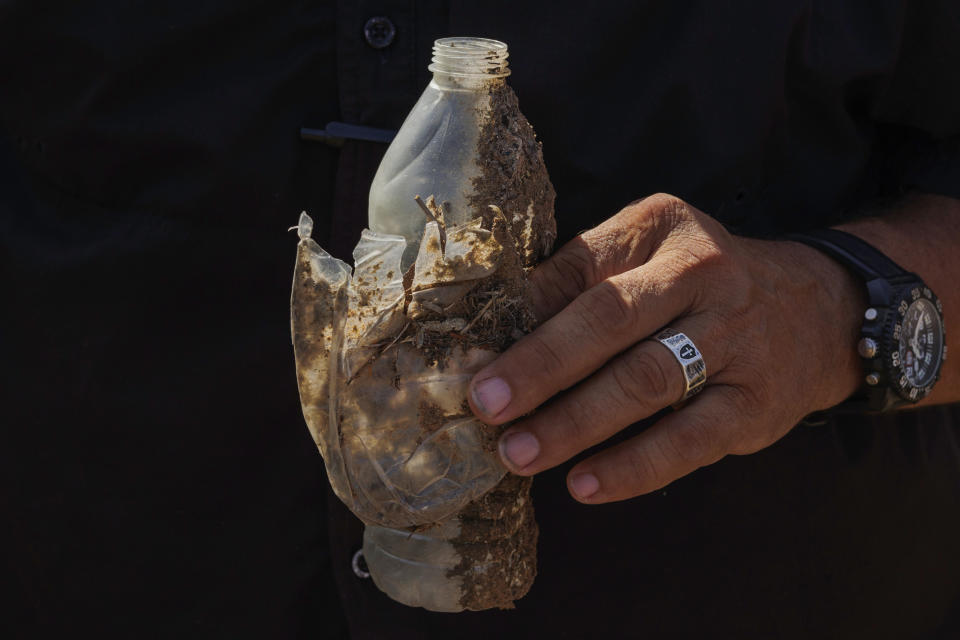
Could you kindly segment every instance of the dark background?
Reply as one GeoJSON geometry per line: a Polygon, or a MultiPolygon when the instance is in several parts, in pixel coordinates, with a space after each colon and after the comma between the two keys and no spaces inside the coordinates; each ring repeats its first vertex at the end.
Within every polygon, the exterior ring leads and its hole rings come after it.
{"type": "Polygon", "coordinates": [[[960,522],[956,407],[800,429],[759,455],[725,460],[648,497],[604,507],[579,506],[565,492],[562,469],[547,472],[534,485],[541,529],[540,578],[516,611],[441,616],[396,606],[351,572],[348,560],[360,543],[357,523],[329,498],[322,466],[300,414],[289,341],[288,302],[296,238],[285,231],[305,208],[317,219],[316,240],[346,258],[365,222],[366,190],[384,147],[350,140],[341,149],[298,139],[299,128],[339,121],[395,129],[430,78],[426,68],[434,37],[480,34],[506,40],[520,105],[538,131],[556,189],[561,242],[651,191],[671,191],[744,234],[765,235],[828,224],[915,188],[960,197],[958,62],[959,8],[952,2],[571,3],[313,2],[194,2],[0,2],[0,219],[1,505],[5,514],[2,576],[11,588],[2,614],[14,638],[88,632],[121,637],[344,637],[348,624],[355,637],[538,637],[934,637],[956,637],[960,522]],[[386,16],[396,25],[396,38],[383,50],[369,46],[362,27],[372,16],[386,16]]]}

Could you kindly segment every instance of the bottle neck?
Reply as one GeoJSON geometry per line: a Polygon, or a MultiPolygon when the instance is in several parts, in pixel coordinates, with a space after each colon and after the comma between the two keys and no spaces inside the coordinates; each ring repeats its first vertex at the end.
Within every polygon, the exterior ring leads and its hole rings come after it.
{"type": "Polygon", "coordinates": [[[428,68],[433,74],[433,81],[438,87],[453,90],[476,90],[488,88],[493,84],[502,84],[510,73],[507,63],[508,51],[506,44],[495,40],[469,37],[453,37],[436,40],[434,44],[432,63],[428,68]]]}

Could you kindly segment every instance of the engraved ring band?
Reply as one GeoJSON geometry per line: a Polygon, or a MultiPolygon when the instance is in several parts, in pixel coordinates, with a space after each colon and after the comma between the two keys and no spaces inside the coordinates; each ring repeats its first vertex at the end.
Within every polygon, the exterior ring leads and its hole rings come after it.
{"type": "Polygon", "coordinates": [[[656,334],[653,338],[670,350],[680,365],[685,377],[686,388],[679,402],[683,402],[700,392],[704,388],[706,381],[706,366],[702,354],[687,335],[670,328],[665,328],[656,334]]]}

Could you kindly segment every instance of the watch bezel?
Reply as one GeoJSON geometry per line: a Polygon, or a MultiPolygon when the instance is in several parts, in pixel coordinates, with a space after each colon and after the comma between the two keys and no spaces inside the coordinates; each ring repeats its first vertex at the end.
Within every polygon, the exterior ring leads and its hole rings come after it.
{"type": "Polygon", "coordinates": [[[946,336],[943,318],[942,303],[927,285],[921,281],[917,280],[898,289],[888,309],[888,325],[883,332],[881,349],[875,359],[880,358],[887,381],[887,386],[906,402],[915,403],[927,397],[939,379],[947,353],[946,336]],[[925,386],[916,386],[910,382],[900,356],[900,339],[903,329],[903,324],[910,305],[923,297],[932,303],[937,312],[940,330],[941,354],[933,376],[925,386]]]}

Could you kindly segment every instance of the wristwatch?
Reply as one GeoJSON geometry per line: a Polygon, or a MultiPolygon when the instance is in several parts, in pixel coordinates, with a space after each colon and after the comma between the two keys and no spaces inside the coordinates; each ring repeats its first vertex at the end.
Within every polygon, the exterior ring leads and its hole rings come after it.
{"type": "Polygon", "coordinates": [[[820,229],[812,231],[789,234],[784,239],[796,241],[818,249],[842,263],[864,280],[867,288],[868,301],[857,349],[864,366],[864,388],[840,406],[840,410],[880,412],[908,403],[915,403],[928,395],[939,377],[947,352],[941,303],[919,276],[905,270],[875,248],[856,236],[834,229],[820,229]]]}

